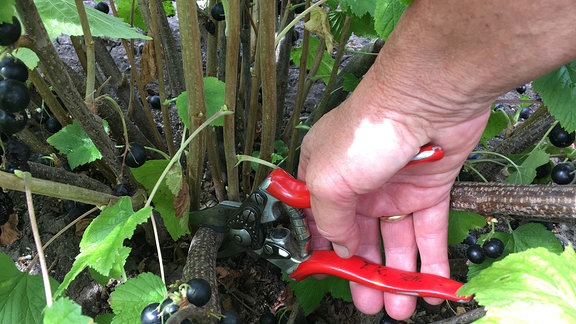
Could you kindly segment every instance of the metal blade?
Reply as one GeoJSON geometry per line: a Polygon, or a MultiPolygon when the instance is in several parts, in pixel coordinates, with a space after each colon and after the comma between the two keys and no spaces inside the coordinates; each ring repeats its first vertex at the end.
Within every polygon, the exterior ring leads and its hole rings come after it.
{"type": "Polygon", "coordinates": [[[229,216],[234,213],[241,204],[237,202],[229,201],[221,201],[218,205],[202,210],[189,212],[189,224],[192,225],[208,227],[220,233],[226,233],[229,231],[227,224],[229,216]]]}

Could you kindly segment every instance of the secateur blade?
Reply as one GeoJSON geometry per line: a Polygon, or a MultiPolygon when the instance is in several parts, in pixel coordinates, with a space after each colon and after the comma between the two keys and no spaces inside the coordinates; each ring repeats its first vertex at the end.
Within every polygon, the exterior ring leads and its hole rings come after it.
{"type": "MultiPolygon", "coordinates": [[[[192,225],[206,227],[210,228],[217,232],[221,233],[228,234],[229,230],[227,223],[230,215],[236,212],[241,203],[230,201],[223,201],[216,205],[202,210],[189,212],[189,224],[192,225]]],[[[224,240],[220,249],[218,252],[218,258],[226,257],[246,251],[241,247],[228,240],[224,240]]]]}

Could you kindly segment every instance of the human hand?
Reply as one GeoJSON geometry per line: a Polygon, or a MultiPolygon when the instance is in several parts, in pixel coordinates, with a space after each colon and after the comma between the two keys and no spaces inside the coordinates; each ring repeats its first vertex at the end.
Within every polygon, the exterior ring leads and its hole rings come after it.
{"type": "MultiPolygon", "coordinates": [[[[477,144],[490,110],[470,111],[467,116],[458,114],[438,120],[442,108],[425,108],[423,102],[409,98],[396,97],[394,102],[384,99],[375,104],[370,101],[371,94],[383,91],[375,88],[378,83],[366,78],[348,100],[319,120],[304,139],[298,175],[300,179],[306,182],[311,194],[311,209],[307,213],[313,237],[312,249],[328,249],[331,245],[340,256],[347,257],[355,254],[377,263],[382,263],[381,245],[383,241],[387,266],[416,272],[418,252],[420,253],[421,271],[447,277],[449,273],[447,254],[447,227],[450,189],[464,161],[477,144]],[[424,144],[430,143],[444,147],[446,154],[442,160],[402,169],[424,144]],[[407,216],[397,222],[387,221],[387,216],[407,216]],[[401,111],[396,107],[408,107],[401,111]]],[[[411,296],[390,294],[352,283],[351,288],[355,304],[360,311],[370,314],[377,313],[385,305],[389,316],[400,319],[408,318],[415,308],[416,298],[411,296]]],[[[428,298],[428,302],[439,304],[440,300],[428,298]]]]}

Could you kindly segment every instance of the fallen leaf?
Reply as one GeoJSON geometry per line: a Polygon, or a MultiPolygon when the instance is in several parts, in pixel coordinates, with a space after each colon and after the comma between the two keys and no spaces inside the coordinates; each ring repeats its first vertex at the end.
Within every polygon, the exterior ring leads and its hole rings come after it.
{"type": "Polygon", "coordinates": [[[326,10],[321,7],[315,7],[310,13],[310,18],[304,25],[305,29],[323,38],[326,44],[327,51],[332,52],[334,45],[333,37],[330,31],[330,28],[328,20],[328,16],[326,10]]]}

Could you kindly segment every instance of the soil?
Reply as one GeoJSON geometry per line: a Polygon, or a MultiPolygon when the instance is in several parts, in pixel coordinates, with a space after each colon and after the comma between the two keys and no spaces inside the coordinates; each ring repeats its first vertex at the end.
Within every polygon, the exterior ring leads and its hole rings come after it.
{"type": "MultiPolygon", "coordinates": [[[[258,322],[259,316],[266,312],[280,312],[286,309],[297,309],[298,303],[286,282],[282,280],[281,271],[266,261],[247,254],[242,254],[218,260],[217,268],[223,309],[237,311],[246,323],[258,322]]],[[[17,227],[21,232],[20,239],[7,246],[0,246],[0,252],[7,254],[15,260],[18,268],[23,271],[28,270],[33,274],[39,273],[38,263],[30,264],[36,254],[29,221],[26,200],[22,192],[9,192],[15,204],[15,215],[19,218],[17,227]]],[[[69,296],[82,306],[83,313],[93,317],[99,314],[111,312],[108,299],[118,282],[112,281],[105,285],[97,284],[85,270],[72,283],[67,291],[69,296]]],[[[323,300],[319,308],[306,318],[301,315],[297,318],[296,323],[378,323],[382,317],[382,313],[370,316],[358,312],[351,303],[327,295],[323,300]]],[[[33,195],[33,202],[42,242],[46,242],[73,220],[76,216],[66,209],[66,201],[43,196],[33,195]]],[[[60,235],[45,251],[50,274],[55,279],[61,282],[79,252],[82,228],[73,227],[60,235]]],[[[133,249],[126,266],[128,276],[135,276],[143,272],[160,273],[154,247],[148,243],[144,230],[139,228],[126,245],[133,249]]],[[[437,306],[432,306],[420,301],[417,310],[407,323],[428,323],[454,317],[477,307],[474,303],[462,304],[447,302],[437,306]]],[[[168,242],[162,247],[167,281],[172,283],[180,278],[191,237],[186,237],[174,242],[168,242]]],[[[461,245],[451,249],[450,254],[454,279],[465,281],[466,267],[461,245]]],[[[60,37],[55,43],[63,59],[80,72],[75,52],[67,37],[60,37]]],[[[110,41],[111,50],[122,71],[128,67],[127,59],[123,49],[118,42],[110,41]]],[[[317,99],[321,97],[324,88],[321,82],[317,82],[312,89],[304,111],[311,111],[317,99]]],[[[359,50],[368,40],[353,37],[348,47],[359,50]]],[[[296,67],[291,67],[289,86],[296,85],[297,72],[296,67]]],[[[294,92],[288,91],[286,102],[286,110],[290,109],[294,102],[294,92]]],[[[206,187],[206,204],[215,199],[208,183],[206,187]]],[[[172,108],[175,132],[181,131],[181,126],[172,108]]],[[[517,98],[517,94],[512,92],[502,99],[517,98]]],[[[505,109],[516,109],[511,105],[505,104],[505,109]]],[[[160,125],[162,117],[156,115],[160,125]]],[[[573,232],[573,227],[565,229],[573,232]]],[[[175,27],[174,18],[170,18],[175,27]]],[[[141,44],[137,44],[137,48],[141,48],[141,44]]]]}

